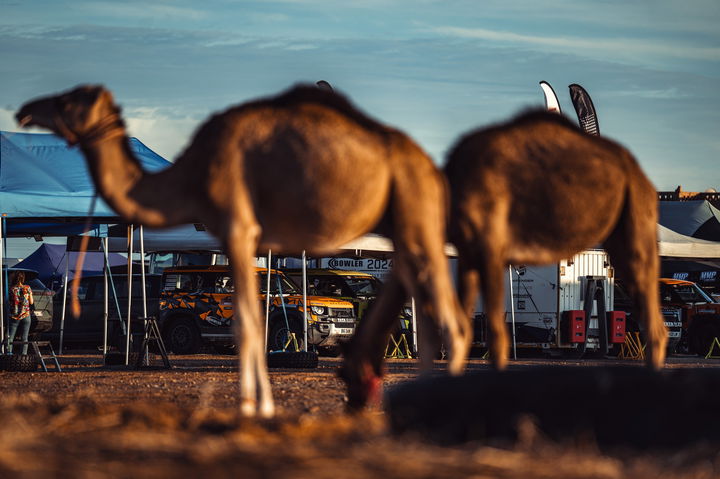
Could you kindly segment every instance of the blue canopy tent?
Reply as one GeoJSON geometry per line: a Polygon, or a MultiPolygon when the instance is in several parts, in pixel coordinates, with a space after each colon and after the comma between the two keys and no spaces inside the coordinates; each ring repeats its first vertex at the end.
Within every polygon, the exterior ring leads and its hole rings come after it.
{"type": "MultiPolygon", "coordinates": [[[[83,232],[95,196],[95,189],[81,151],[76,147],[69,147],[63,139],[51,134],[0,132],[0,214],[2,218],[0,236],[2,243],[9,236],[68,236],[83,232]]],[[[146,171],[155,172],[168,167],[171,163],[162,158],[135,138],[129,138],[129,147],[146,171]]],[[[104,201],[98,198],[93,208],[91,222],[96,230],[101,225],[120,222],[117,216],[104,201]]],[[[0,278],[0,334],[2,330],[3,303],[7,293],[7,278],[0,278]]],[[[0,243],[0,260],[4,252],[0,243]]]]}
{"type": "MultiPolygon", "coordinates": [[[[44,284],[52,289],[57,289],[62,285],[67,262],[69,266],[68,281],[75,277],[75,268],[78,252],[66,252],[66,245],[46,244],[41,245],[37,250],[14,267],[25,268],[38,271],[38,277],[44,284]]],[[[85,276],[103,273],[105,261],[103,252],[87,252],[83,262],[82,275],[85,276]]],[[[108,263],[110,267],[127,265],[127,259],[122,255],[115,253],[108,253],[108,263]]]]}
{"type": "MultiPolygon", "coordinates": [[[[76,147],[69,147],[63,139],[51,134],[0,132],[0,212],[6,220],[6,236],[58,235],[65,236],[81,232],[95,193],[94,187],[81,151],[76,147]]],[[[146,170],[153,172],[164,169],[172,164],[134,138],[130,138],[130,148],[146,170]]],[[[119,223],[117,215],[105,202],[98,198],[92,215],[94,223],[119,223]]]]}

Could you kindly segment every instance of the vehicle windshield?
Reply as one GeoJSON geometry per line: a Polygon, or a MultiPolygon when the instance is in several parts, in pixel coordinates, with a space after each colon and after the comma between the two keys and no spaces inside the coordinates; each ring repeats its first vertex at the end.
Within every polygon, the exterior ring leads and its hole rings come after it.
{"type": "MultiPolygon", "coordinates": [[[[270,293],[274,295],[279,294],[302,294],[302,292],[298,286],[285,276],[272,273],[271,278],[270,293]]],[[[260,290],[263,294],[267,293],[267,272],[259,272],[258,277],[260,281],[260,290]]]]}
{"type": "Polygon", "coordinates": [[[673,285],[673,289],[684,302],[691,303],[714,303],[715,301],[700,288],[695,284],[679,284],[673,285]]]}
{"type": "Polygon", "coordinates": [[[348,276],[346,278],[346,282],[356,296],[377,296],[382,283],[375,277],[356,277],[348,276]]]}

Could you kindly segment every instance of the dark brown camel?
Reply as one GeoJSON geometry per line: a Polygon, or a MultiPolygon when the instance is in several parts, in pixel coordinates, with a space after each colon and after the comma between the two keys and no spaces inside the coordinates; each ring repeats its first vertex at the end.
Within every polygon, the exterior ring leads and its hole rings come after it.
{"type": "MultiPolygon", "coordinates": [[[[129,148],[124,125],[110,93],[101,87],[83,86],[66,93],[37,100],[23,106],[16,116],[20,124],[46,127],[82,149],[99,194],[127,222],[154,227],[203,222],[223,243],[232,264],[235,286],[236,338],[239,349],[241,410],[246,415],[272,416],[274,409],[266,367],[262,324],[253,262],[258,251],[297,253],[305,250],[314,255],[324,255],[381,224],[396,244],[395,269],[386,292],[379,300],[373,315],[397,317],[406,293],[416,297],[423,315],[444,327],[453,354],[449,370],[456,373],[462,372],[470,338],[462,320],[462,310],[453,290],[448,264],[443,253],[446,193],[444,179],[431,160],[407,135],[374,121],[358,111],[343,96],[313,87],[298,87],[273,98],[246,103],[211,117],[196,133],[193,140],[174,165],[158,173],[145,173],[129,148]]],[[[354,395],[365,398],[371,391],[378,368],[365,363],[347,363],[343,372],[354,395]]],[[[355,345],[362,349],[377,332],[367,327],[355,345]]],[[[369,325],[386,323],[371,320],[369,325]]]]}
{"type": "Polygon", "coordinates": [[[648,340],[648,365],[657,369],[663,367],[667,335],[660,313],[658,286],[659,263],[656,244],[657,202],[655,189],[643,173],[633,156],[623,147],[609,140],[585,134],[559,114],[545,112],[529,112],[507,123],[474,131],[464,136],[452,150],[445,168],[451,191],[449,238],[458,249],[460,297],[467,316],[473,311],[479,289],[482,293],[489,327],[491,360],[499,370],[506,366],[509,344],[503,308],[504,286],[503,276],[508,264],[547,264],[571,257],[582,250],[603,243],[619,275],[626,278],[634,298],[637,317],[645,322],[648,340]]]}

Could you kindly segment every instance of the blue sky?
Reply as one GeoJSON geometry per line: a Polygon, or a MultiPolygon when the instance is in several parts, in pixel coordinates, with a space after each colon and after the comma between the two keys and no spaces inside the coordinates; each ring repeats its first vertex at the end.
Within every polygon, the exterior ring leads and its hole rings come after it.
{"type": "Polygon", "coordinates": [[[12,115],[23,102],[35,96],[60,91],[82,83],[103,83],[112,90],[123,109],[131,134],[171,160],[189,140],[195,128],[212,112],[256,97],[274,94],[297,82],[329,81],[369,114],[408,132],[442,165],[445,153],[462,132],[507,118],[528,107],[544,105],[539,80],[553,84],[566,115],[575,117],[566,86],[578,82],[589,91],[597,109],[602,134],[621,142],[634,153],[657,188],[697,191],[720,187],[720,88],[720,3],[716,0],[597,1],[559,0],[539,1],[330,1],[296,0],[254,2],[225,0],[187,1],[98,1],[0,0],[0,130],[17,130],[12,115]]]}

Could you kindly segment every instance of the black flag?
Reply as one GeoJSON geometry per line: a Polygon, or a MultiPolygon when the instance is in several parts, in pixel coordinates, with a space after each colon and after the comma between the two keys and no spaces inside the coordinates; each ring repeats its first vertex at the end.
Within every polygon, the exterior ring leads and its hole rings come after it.
{"type": "Polygon", "coordinates": [[[598,121],[593,103],[588,93],[584,88],[577,84],[571,84],[569,87],[571,99],[577,114],[580,125],[583,131],[589,134],[599,136],[600,134],[598,121]]]}
{"type": "Polygon", "coordinates": [[[332,87],[328,82],[324,80],[321,80],[316,82],[317,87],[322,90],[333,92],[334,91],[332,87]]]}

